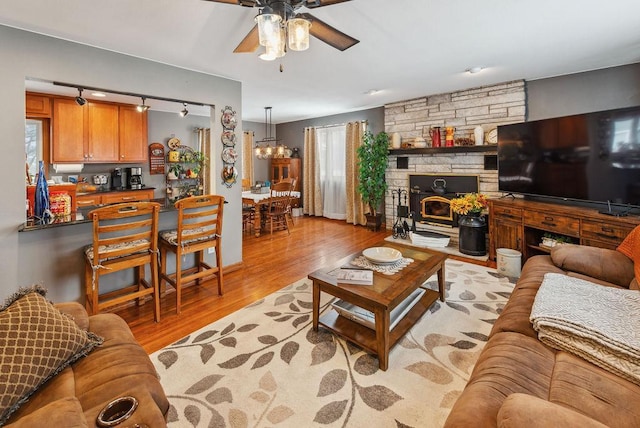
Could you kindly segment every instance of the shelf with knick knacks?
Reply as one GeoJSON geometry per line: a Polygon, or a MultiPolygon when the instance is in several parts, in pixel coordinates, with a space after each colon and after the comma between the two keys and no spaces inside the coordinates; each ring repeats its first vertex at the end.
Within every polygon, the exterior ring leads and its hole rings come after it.
{"type": "Polygon", "coordinates": [[[429,129],[429,141],[422,137],[403,139],[398,131],[391,134],[391,144],[389,148],[389,153],[393,155],[412,154],[460,153],[479,152],[497,152],[497,131],[495,127],[486,133],[487,137],[485,140],[485,132],[483,127],[479,125],[473,129],[470,137],[464,136],[456,136],[456,128],[451,126],[434,126],[429,129]]]}
{"type": "Polygon", "coordinates": [[[192,196],[202,195],[204,190],[201,173],[204,165],[207,159],[202,152],[196,151],[187,146],[173,146],[167,155],[166,194],[168,202],[174,202],[185,197],[192,196]]]}

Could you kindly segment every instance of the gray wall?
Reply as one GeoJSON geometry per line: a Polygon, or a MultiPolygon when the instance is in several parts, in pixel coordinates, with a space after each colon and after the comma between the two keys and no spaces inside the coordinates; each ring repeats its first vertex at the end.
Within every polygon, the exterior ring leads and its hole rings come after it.
{"type": "MultiPolygon", "coordinates": [[[[224,265],[239,263],[242,259],[241,218],[241,187],[239,183],[231,188],[221,185],[220,172],[222,168],[220,135],[223,130],[219,119],[221,109],[228,105],[238,112],[238,123],[242,124],[241,86],[240,82],[195,72],[6,27],[0,25],[0,57],[4,60],[0,71],[0,92],[3,96],[3,102],[0,106],[0,130],[2,134],[3,162],[0,177],[4,190],[0,213],[0,269],[3,279],[0,289],[0,297],[8,295],[21,286],[41,281],[49,290],[49,298],[54,301],[73,300],[84,301],[81,248],[92,239],[89,225],[66,226],[44,231],[18,232],[18,227],[25,221],[24,144],[25,78],[38,78],[50,81],[61,81],[126,92],[140,93],[176,99],[186,99],[216,106],[210,125],[212,137],[211,191],[222,195],[231,202],[225,206],[225,221],[223,233],[224,265]]],[[[161,215],[165,223],[172,223],[169,212],[161,215]]],[[[240,137],[242,130],[240,126],[235,130],[240,137]]],[[[236,166],[241,169],[241,158],[236,166]]]]}
{"type": "Polygon", "coordinates": [[[629,65],[551,78],[529,81],[527,83],[527,104],[528,120],[536,120],[569,115],[640,105],[640,63],[629,65]]]}

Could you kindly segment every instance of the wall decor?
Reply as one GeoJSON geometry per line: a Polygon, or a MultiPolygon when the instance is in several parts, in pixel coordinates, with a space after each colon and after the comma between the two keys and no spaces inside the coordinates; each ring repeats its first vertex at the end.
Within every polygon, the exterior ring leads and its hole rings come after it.
{"type": "Polygon", "coordinates": [[[221,139],[223,146],[221,156],[223,163],[222,174],[222,183],[229,188],[233,186],[233,184],[237,182],[238,171],[235,167],[235,163],[238,155],[235,149],[236,140],[235,129],[237,122],[236,112],[229,105],[222,109],[221,119],[221,123],[224,129],[221,135],[221,139]]]}
{"type": "Polygon", "coordinates": [[[165,174],[165,162],[164,145],[156,142],[149,145],[149,167],[151,175],[161,174],[165,174]]]}

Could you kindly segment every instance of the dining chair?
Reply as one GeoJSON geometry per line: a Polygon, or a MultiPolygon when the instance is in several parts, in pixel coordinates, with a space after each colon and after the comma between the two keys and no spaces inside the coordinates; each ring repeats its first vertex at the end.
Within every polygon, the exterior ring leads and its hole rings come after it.
{"type": "Polygon", "coordinates": [[[184,198],[176,202],[175,206],[178,211],[177,229],[162,231],[159,234],[160,264],[160,283],[162,288],[165,282],[174,287],[176,291],[176,313],[181,314],[181,297],[183,285],[195,281],[196,285],[200,285],[202,279],[216,275],[217,280],[218,294],[223,295],[223,280],[221,238],[223,219],[224,196],[215,195],[203,195],[184,198]],[[167,252],[175,253],[176,267],[175,273],[167,274],[167,252]],[[204,252],[211,248],[215,251],[216,266],[212,266],[204,261],[204,252]],[[184,255],[191,253],[195,254],[194,266],[183,270],[184,255]]]}
{"type": "Polygon", "coordinates": [[[265,223],[268,223],[270,227],[270,233],[273,233],[274,228],[287,230],[288,234],[290,234],[287,217],[287,213],[290,208],[290,203],[292,184],[289,182],[280,182],[272,184],[269,202],[263,216],[265,223]]]}
{"type": "Polygon", "coordinates": [[[133,202],[110,205],[92,210],[88,215],[93,221],[93,243],[84,248],[85,264],[85,284],[86,294],[85,307],[90,315],[98,313],[104,309],[135,299],[140,305],[146,296],[152,296],[154,307],[154,320],[160,322],[160,306],[158,264],[158,216],[160,204],[155,202],[133,202]],[[100,280],[103,275],[134,268],[134,284],[104,293],[100,293],[100,280]],[[148,264],[151,276],[150,280],[145,279],[145,271],[148,264]]]}
{"type": "MultiPolygon", "coordinates": [[[[296,186],[297,178],[293,177],[294,178],[282,178],[279,182],[289,183],[291,187],[291,192],[295,192],[296,186]]],[[[292,226],[296,225],[295,224],[294,218],[292,212],[291,200],[293,199],[293,196],[291,196],[289,201],[289,205],[287,209],[287,213],[286,215],[287,219],[291,221],[292,226]]]]}

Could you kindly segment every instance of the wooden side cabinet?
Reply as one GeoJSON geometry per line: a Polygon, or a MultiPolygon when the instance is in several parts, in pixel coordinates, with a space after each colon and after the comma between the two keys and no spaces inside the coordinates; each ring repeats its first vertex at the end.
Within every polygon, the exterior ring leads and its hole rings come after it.
{"type": "MultiPolygon", "coordinates": [[[[300,192],[302,188],[302,178],[301,158],[271,158],[270,175],[270,180],[272,183],[276,183],[284,178],[296,178],[296,183],[293,190],[300,192]]],[[[295,197],[292,201],[292,206],[296,207],[300,206],[300,199],[295,197]]]]}
{"type": "Polygon", "coordinates": [[[564,238],[572,243],[614,249],[619,245],[633,228],[640,224],[640,216],[614,217],[601,214],[595,209],[519,199],[510,200],[504,199],[489,200],[489,239],[490,243],[489,254],[491,260],[496,260],[496,249],[501,248],[508,248],[520,251],[523,255],[523,261],[534,255],[548,253],[551,249],[541,244],[544,234],[551,234],[564,238]]]}

